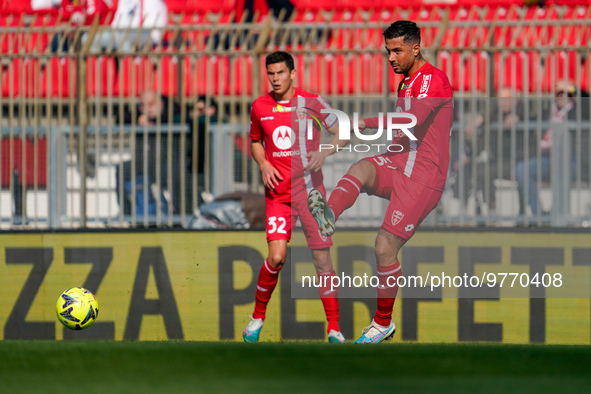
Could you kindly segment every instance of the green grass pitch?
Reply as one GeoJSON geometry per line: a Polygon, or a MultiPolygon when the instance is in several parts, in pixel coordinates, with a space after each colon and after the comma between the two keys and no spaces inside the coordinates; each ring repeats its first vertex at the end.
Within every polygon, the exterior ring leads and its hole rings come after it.
{"type": "Polygon", "coordinates": [[[249,344],[229,342],[151,342],[0,341],[0,392],[79,393],[153,393],[268,392],[285,393],[370,392],[377,389],[386,392],[500,392],[505,393],[544,392],[587,392],[591,386],[591,346],[458,344],[430,344],[332,345],[321,343],[298,342],[249,344]]]}

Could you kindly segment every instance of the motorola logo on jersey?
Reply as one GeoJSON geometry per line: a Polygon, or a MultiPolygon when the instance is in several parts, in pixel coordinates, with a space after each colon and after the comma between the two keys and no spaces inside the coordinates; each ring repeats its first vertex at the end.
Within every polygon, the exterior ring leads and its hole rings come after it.
{"type": "Polygon", "coordinates": [[[294,134],[293,130],[288,126],[279,126],[274,130],[272,135],[273,141],[276,147],[281,150],[285,150],[290,149],[293,145],[295,141],[294,134]]]}

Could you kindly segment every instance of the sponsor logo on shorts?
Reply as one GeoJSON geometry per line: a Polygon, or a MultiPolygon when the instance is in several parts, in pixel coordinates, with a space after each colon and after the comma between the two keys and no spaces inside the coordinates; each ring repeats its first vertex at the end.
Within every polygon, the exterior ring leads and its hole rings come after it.
{"type": "Polygon", "coordinates": [[[322,241],[322,242],[326,242],[328,238],[322,234],[321,233],[319,229],[318,232],[322,241]]]}
{"type": "Polygon", "coordinates": [[[262,116],[261,121],[272,120],[274,119],[274,116],[266,116],[268,117],[263,117],[262,116]]]}
{"type": "Polygon", "coordinates": [[[398,211],[394,211],[392,215],[391,222],[393,226],[394,226],[400,223],[401,220],[403,219],[404,215],[402,212],[398,211]]]}
{"type": "Polygon", "coordinates": [[[414,225],[412,224],[410,224],[405,227],[405,231],[409,232],[414,230],[414,225]]]}

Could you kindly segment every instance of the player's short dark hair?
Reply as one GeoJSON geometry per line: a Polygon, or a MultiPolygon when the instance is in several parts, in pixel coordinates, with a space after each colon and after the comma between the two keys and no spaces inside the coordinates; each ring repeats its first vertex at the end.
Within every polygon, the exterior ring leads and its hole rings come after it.
{"type": "Polygon", "coordinates": [[[386,39],[391,39],[401,37],[403,37],[403,42],[409,45],[420,44],[421,39],[420,34],[420,29],[415,22],[404,20],[393,22],[390,26],[384,30],[383,35],[386,39]]]}
{"type": "Polygon", "coordinates": [[[289,53],[281,51],[277,51],[268,55],[266,58],[266,67],[270,66],[268,65],[284,62],[286,63],[286,65],[290,72],[295,69],[294,63],[294,59],[289,53]]]}

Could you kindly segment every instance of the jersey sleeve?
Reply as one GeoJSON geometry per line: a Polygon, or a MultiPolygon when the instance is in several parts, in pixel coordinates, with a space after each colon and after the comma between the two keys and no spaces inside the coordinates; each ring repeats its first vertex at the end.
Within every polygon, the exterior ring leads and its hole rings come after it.
{"type": "MultiPolygon", "coordinates": [[[[335,114],[329,113],[327,114],[322,114],[326,123],[328,128],[332,127],[337,121],[338,119],[335,114]]],[[[316,96],[317,100],[318,110],[321,114],[320,110],[323,109],[329,109],[333,108],[320,96],[316,96]]]]}
{"type": "Polygon", "coordinates": [[[429,74],[423,76],[421,83],[413,87],[413,97],[411,108],[408,112],[416,116],[417,120],[417,124],[421,124],[434,112],[452,99],[451,94],[451,88],[446,89],[447,84],[436,74],[429,74]]]}
{"type": "MultiPolygon", "coordinates": [[[[424,123],[429,116],[440,107],[452,100],[452,92],[448,82],[447,85],[440,77],[434,74],[428,74],[423,76],[419,84],[413,86],[412,97],[408,98],[412,102],[410,110],[403,110],[403,112],[413,114],[417,119],[417,125],[424,123]]],[[[379,117],[373,117],[364,119],[367,128],[377,129],[379,124],[379,117]]],[[[383,116],[383,123],[385,128],[387,124],[387,116],[383,116]]]]}
{"type": "Polygon", "coordinates": [[[255,103],[253,103],[250,114],[250,137],[252,141],[258,141],[262,140],[262,129],[261,125],[260,120],[256,113],[256,107],[255,103]]]}

